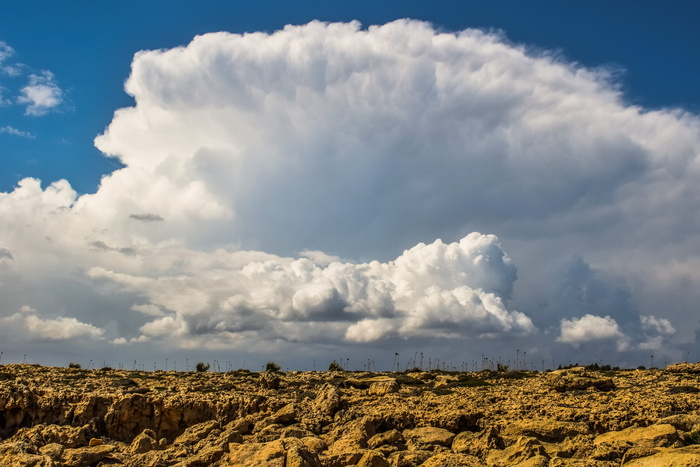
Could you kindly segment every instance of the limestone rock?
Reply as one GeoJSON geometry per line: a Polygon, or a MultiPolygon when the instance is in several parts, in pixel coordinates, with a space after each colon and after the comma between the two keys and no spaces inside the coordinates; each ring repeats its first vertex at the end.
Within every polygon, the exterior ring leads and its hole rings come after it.
{"type": "Polygon", "coordinates": [[[563,458],[552,458],[549,464],[550,467],[618,467],[619,463],[615,461],[603,461],[587,459],[563,458]]]}
{"type": "Polygon", "coordinates": [[[477,433],[467,431],[459,433],[454,439],[451,448],[454,453],[468,454],[479,457],[484,457],[490,451],[500,449],[504,449],[504,444],[497,431],[494,427],[489,427],[477,433]]]}
{"type": "Polygon", "coordinates": [[[274,372],[267,372],[262,373],[258,379],[258,383],[262,388],[267,389],[275,390],[279,388],[281,379],[274,372]]]}
{"type": "Polygon", "coordinates": [[[293,438],[289,438],[266,443],[256,443],[246,444],[232,443],[229,447],[229,454],[221,458],[220,466],[251,467],[320,467],[321,463],[317,455],[309,450],[300,440],[293,438]]]}
{"type": "Polygon", "coordinates": [[[316,413],[323,415],[333,415],[340,406],[341,396],[340,390],[336,386],[326,383],[320,389],[312,405],[312,410],[316,413]]]}
{"type": "Polygon", "coordinates": [[[278,373],[279,389],[261,387],[259,374],[242,371],[225,373],[145,372],[114,370],[94,372],[20,365],[3,365],[0,371],[0,466],[70,467],[74,466],[173,467],[279,466],[284,467],[402,467],[468,465],[535,467],[568,466],[608,467],[625,465],[699,465],[700,446],[683,446],[696,439],[690,433],[700,428],[700,400],[694,392],[698,385],[695,367],[671,371],[619,370],[604,377],[598,372],[581,368],[549,373],[529,372],[526,378],[493,372],[470,373],[422,372],[403,374],[300,372],[278,373]],[[608,378],[615,383],[616,391],[598,391],[590,382],[608,378]],[[557,391],[554,386],[563,381],[586,382],[577,389],[557,391]],[[452,382],[488,380],[489,386],[472,387],[452,382]],[[434,391],[432,381],[446,381],[450,391],[434,391]],[[375,385],[389,387],[398,382],[398,392],[370,390],[375,385]],[[121,387],[113,382],[123,380],[134,381],[121,387]]]}
{"type": "Polygon", "coordinates": [[[513,466],[520,465],[529,459],[535,457],[543,457],[548,458],[547,452],[539,440],[534,438],[520,437],[514,444],[503,450],[497,450],[491,451],[487,457],[486,461],[489,466],[513,466]]]}
{"type": "Polygon", "coordinates": [[[664,371],[670,373],[675,373],[696,374],[700,373],[700,362],[694,364],[690,363],[683,362],[679,363],[672,364],[667,366],[664,371]]]}
{"type": "Polygon", "coordinates": [[[98,438],[91,438],[88,444],[89,447],[92,447],[104,444],[104,442],[102,439],[98,438]]]}
{"type": "Polygon", "coordinates": [[[423,463],[420,467],[485,467],[485,464],[478,458],[473,456],[462,454],[457,454],[449,452],[442,452],[430,458],[423,463]]]}
{"type": "Polygon", "coordinates": [[[86,447],[71,449],[67,449],[63,452],[62,459],[62,463],[64,467],[83,467],[92,465],[106,458],[115,450],[115,446],[104,444],[92,447],[86,447]]]}
{"type": "Polygon", "coordinates": [[[194,425],[188,428],[179,436],[175,440],[173,444],[178,444],[193,445],[205,438],[213,430],[219,427],[221,425],[215,420],[212,420],[194,425]]]}
{"type": "Polygon", "coordinates": [[[149,429],[147,429],[135,437],[130,446],[131,453],[136,454],[140,454],[154,450],[156,450],[160,447],[156,439],[156,435],[154,431],[149,429]]]}
{"type": "Polygon", "coordinates": [[[682,448],[669,450],[662,450],[656,454],[635,459],[624,464],[625,467],[656,467],[660,466],[667,467],[696,467],[700,465],[700,446],[694,445],[682,448]]]}
{"type": "Polygon", "coordinates": [[[436,450],[436,446],[448,448],[450,447],[455,437],[455,434],[445,429],[433,427],[423,427],[410,430],[405,430],[402,434],[409,448],[409,449],[420,450],[436,450]]]}
{"type": "Polygon", "coordinates": [[[25,442],[20,441],[0,444],[0,465],[10,467],[44,467],[44,455],[39,455],[35,445],[25,442]]]}
{"type": "Polygon", "coordinates": [[[292,423],[297,420],[297,409],[295,404],[287,404],[282,408],[275,413],[272,417],[272,422],[287,425],[292,423]]]}
{"type": "Polygon", "coordinates": [[[389,460],[390,467],[418,467],[431,457],[435,455],[435,453],[431,451],[399,451],[390,455],[389,460]]]}
{"type": "Polygon", "coordinates": [[[589,429],[585,424],[574,422],[569,422],[547,419],[532,420],[513,422],[508,424],[501,432],[502,437],[508,437],[516,439],[522,436],[527,436],[536,438],[542,441],[553,442],[561,442],[567,438],[589,433],[589,429]]]}
{"type": "Polygon", "coordinates": [[[368,391],[370,395],[378,396],[382,396],[388,394],[395,393],[399,391],[399,385],[395,379],[389,379],[385,381],[378,381],[371,384],[368,391]]]}
{"type": "Polygon", "coordinates": [[[546,376],[548,385],[558,392],[562,392],[578,390],[585,390],[589,388],[594,388],[601,391],[608,391],[613,390],[617,387],[611,378],[607,378],[596,376],[579,367],[571,369],[555,371],[546,376]]]}
{"type": "Polygon", "coordinates": [[[694,414],[677,414],[667,417],[663,418],[657,421],[656,424],[666,424],[671,425],[677,429],[688,432],[692,431],[696,426],[700,426],[700,415],[694,414]]]}
{"type": "Polygon", "coordinates": [[[633,460],[638,459],[645,457],[651,456],[659,452],[659,449],[647,447],[634,446],[627,450],[622,458],[622,464],[625,464],[633,460]]]}
{"type": "Polygon", "coordinates": [[[590,457],[596,460],[621,460],[627,451],[628,452],[633,446],[633,444],[625,440],[616,440],[614,441],[598,443],[590,457]]]}
{"type": "Polygon", "coordinates": [[[672,425],[664,424],[659,424],[646,427],[633,427],[620,431],[614,431],[598,435],[595,439],[595,444],[618,441],[626,441],[634,445],[642,447],[668,447],[676,445],[680,445],[681,439],[679,433],[672,425]]]}
{"type": "Polygon", "coordinates": [[[53,424],[47,425],[39,424],[29,428],[22,428],[11,438],[15,440],[25,439],[37,446],[42,446],[52,443],[57,443],[69,448],[75,448],[88,445],[88,433],[89,429],[86,425],[82,427],[64,426],[53,424]]]}
{"type": "Polygon", "coordinates": [[[50,458],[51,460],[56,461],[60,461],[62,455],[65,449],[64,445],[57,443],[51,443],[39,448],[39,453],[50,458]]]}
{"type": "Polygon", "coordinates": [[[378,433],[370,438],[367,442],[367,446],[371,449],[375,449],[381,446],[389,444],[394,445],[405,442],[401,433],[397,429],[393,429],[385,432],[378,433]]]}
{"type": "Polygon", "coordinates": [[[389,467],[390,465],[387,459],[380,453],[376,451],[369,450],[364,453],[362,457],[357,463],[357,467],[389,467]]]}
{"type": "Polygon", "coordinates": [[[328,447],[325,441],[320,438],[313,436],[306,437],[302,438],[301,437],[301,441],[307,449],[311,452],[315,454],[319,454],[327,449],[328,447]]]}

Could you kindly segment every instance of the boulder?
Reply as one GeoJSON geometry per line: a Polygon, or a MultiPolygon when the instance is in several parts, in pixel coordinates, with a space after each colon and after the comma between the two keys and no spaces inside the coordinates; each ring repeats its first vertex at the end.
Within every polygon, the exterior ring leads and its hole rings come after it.
{"type": "Polygon", "coordinates": [[[281,381],[280,377],[274,373],[266,371],[261,374],[258,379],[258,383],[260,387],[266,389],[275,390],[279,388],[281,381]]]}
{"type": "Polygon", "coordinates": [[[404,439],[401,433],[395,429],[394,429],[380,433],[378,433],[370,438],[367,442],[367,446],[371,449],[375,449],[381,446],[389,444],[390,445],[396,445],[404,442],[404,439]]]}
{"type": "Polygon", "coordinates": [[[520,437],[513,445],[509,446],[503,450],[492,450],[485,459],[489,466],[511,466],[521,465],[530,458],[537,457],[541,457],[548,458],[549,456],[540,441],[534,438],[524,437],[520,437]]]}
{"type": "Polygon", "coordinates": [[[408,447],[413,450],[436,450],[436,446],[449,448],[455,438],[455,434],[445,429],[433,427],[421,427],[410,430],[404,430],[402,435],[405,440],[408,447]]]}
{"type": "Polygon", "coordinates": [[[267,443],[254,443],[248,444],[230,443],[229,448],[229,453],[220,459],[221,467],[231,466],[240,467],[320,467],[321,465],[318,455],[312,452],[299,440],[295,438],[287,438],[282,440],[278,440],[267,443]]]}
{"type": "Polygon", "coordinates": [[[390,467],[389,463],[385,456],[380,453],[376,451],[368,450],[363,455],[357,463],[357,467],[390,467]]]}
{"type": "Polygon", "coordinates": [[[60,444],[67,448],[75,448],[87,445],[90,438],[88,434],[90,430],[88,426],[77,427],[62,425],[51,424],[49,425],[40,424],[27,428],[22,428],[11,438],[14,440],[26,440],[39,447],[47,444],[56,443],[60,444]]]}
{"type": "Polygon", "coordinates": [[[452,443],[452,451],[456,453],[467,454],[479,457],[485,456],[491,450],[503,449],[505,447],[503,441],[500,437],[497,430],[493,427],[489,427],[477,433],[467,431],[457,434],[452,443]]]}
{"type": "Polygon", "coordinates": [[[557,392],[564,392],[578,390],[584,390],[592,388],[602,391],[608,391],[616,389],[614,381],[610,378],[601,377],[592,373],[587,372],[583,367],[573,368],[574,369],[559,370],[549,373],[546,378],[546,383],[557,392]]]}
{"type": "Polygon", "coordinates": [[[0,464],[4,467],[44,467],[45,456],[39,455],[36,446],[30,443],[21,441],[13,442],[0,444],[0,464]]]}
{"type": "Polygon", "coordinates": [[[678,430],[688,432],[693,431],[696,427],[700,426],[700,416],[696,414],[678,414],[670,416],[658,420],[655,424],[666,424],[671,425],[678,430]]]}
{"type": "Polygon", "coordinates": [[[85,447],[65,450],[62,455],[62,463],[64,467],[83,467],[92,465],[108,457],[115,450],[115,446],[106,444],[90,447],[85,447]]]}
{"type": "Polygon", "coordinates": [[[435,455],[435,452],[429,451],[400,451],[391,454],[388,460],[390,467],[418,467],[431,457],[435,455]]]}
{"type": "Polygon", "coordinates": [[[398,382],[394,379],[387,379],[389,380],[375,382],[370,385],[368,392],[369,395],[382,396],[388,394],[395,393],[399,391],[399,386],[398,382]]]}
{"type": "Polygon", "coordinates": [[[623,464],[626,467],[695,467],[700,466],[700,444],[676,449],[664,449],[659,451],[652,455],[637,458],[623,464]]]}
{"type": "Polygon", "coordinates": [[[322,386],[313,402],[311,409],[315,413],[321,415],[333,415],[339,408],[341,400],[341,394],[339,389],[331,384],[327,383],[322,386]]]}
{"type": "Polygon", "coordinates": [[[156,450],[160,447],[158,442],[156,439],[156,435],[154,431],[149,429],[146,429],[134,438],[130,446],[130,450],[132,454],[140,454],[154,450],[156,450]]]}
{"type": "Polygon", "coordinates": [[[618,441],[626,441],[636,446],[653,448],[656,447],[669,447],[673,446],[677,447],[681,445],[681,437],[677,430],[671,425],[667,424],[659,424],[646,427],[631,427],[624,430],[607,432],[597,436],[594,441],[596,445],[603,443],[608,443],[618,441]]]}
{"type": "Polygon", "coordinates": [[[220,427],[220,423],[214,419],[206,422],[200,423],[189,427],[179,436],[175,440],[172,444],[179,445],[193,445],[205,438],[211,431],[220,427]]]}

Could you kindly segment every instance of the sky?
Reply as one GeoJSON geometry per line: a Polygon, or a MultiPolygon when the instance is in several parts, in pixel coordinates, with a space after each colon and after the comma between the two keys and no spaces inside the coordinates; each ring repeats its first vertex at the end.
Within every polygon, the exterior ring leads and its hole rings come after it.
{"type": "Polygon", "coordinates": [[[530,370],[596,362],[630,367],[700,359],[698,304],[700,297],[700,87],[700,39],[693,22],[700,12],[697,2],[598,1],[274,2],[73,2],[25,1],[0,6],[0,364],[9,362],[181,370],[200,360],[214,363],[215,369],[259,368],[272,359],[286,369],[324,369],[335,359],[351,369],[421,366],[476,369],[487,359],[530,370]]]}

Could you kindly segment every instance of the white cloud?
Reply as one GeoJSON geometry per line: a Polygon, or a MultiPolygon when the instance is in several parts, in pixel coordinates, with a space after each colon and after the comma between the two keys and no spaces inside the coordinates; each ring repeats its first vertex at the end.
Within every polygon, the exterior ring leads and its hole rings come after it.
{"type": "Polygon", "coordinates": [[[676,333],[676,329],[672,325],[669,320],[656,318],[655,316],[641,316],[641,320],[644,331],[653,332],[662,335],[672,335],[676,333]]]}
{"type": "Polygon", "coordinates": [[[64,341],[76,339],[102,340],[104,334],[104,330],[88,324],[80,322],[76,319],[71,317],[45,318],[40,317],[35,309],[25,305],[20,312],[6,317],[0,317],[0,334],[5,342],[38,341],[64,341]]]}
{"type": "Polygon", "coordinates": [[[588,314],[578,319],[574,319],[568,320],[564,318],[561,322],[561,333],[557,341],[570,344],[576,347],[583,343],[602,341],[616,341],[619,350],[624,350],[628,345],[626,336],[623,333],[615,320],[608,316],[602,317],[588,314]]]}
{"type": "MultiPolygon", "coordinates": [[[[272,34],[206,34],[179,48],[137,53],[126,86],[136,106],[117,110],[111,123],[95,142],[98,149],[119,159],[125,166],[104,178],[97,192],[79,197],[66,180],[42,188],[38,180],[25,178],[13,192],[0,194],[0,238],[7,253],[0,261],[1,299],[15,302],[42,288],[59,292],[65,281],[109,304],[76,314],[77,322],[116,331],[104,338],[116,345],[170,345],[188,348],[267,350],[296,343],[307,347],[395,342],[460,342],[493,341],[497,349],[536,335],[538,348],[564,348],[589,342],[610,342],[630,351],[647,345],[671,347],[687,327],[675,321],[695,319],[687,311],[700,297],[698,260],[700,217],[693,215],[700,202],[700,122],[697,116],[677,110],[647,110],[626,104],[609,76],[544,56],[534,56],[494,35],[475,30],[441,34],[423,22],[401,21],[362,29],[358,23],[293,25],[272,34]],[[576,253],[581,258],[552,278],[541,273],[549,264],[576,253]],[[665,300],[667,286],[680,278],[687,287],[683,300],[665,300]],[[475,231],[497,233],[510,255],[493,235],[468,234],[475,231]]],[[[58,108],[63,95],[50,74],[32,78],[47,89],[24,101],[36,113],[58,108]]]]}
{"type": "Polygon", "coordinates": [[[0,71],[7,75],[12,76],[17,76],[21,74],[22,64],[6,64],[5,62],[11,57],[15,55],[15,50],[6,43],[0,40],[0,71]]]}
{"type": "Polygon", "coordinates": [[[0,133],[3,133],[16,136],[33,139],[35,136],[29,132],[23,131],[13,127],[9,126],[4,126],[6,127],[0,127],[0,133]]]}
{"type": "Polygon", "coordinates": [[[497,336],[510,333],[531,333],[536,329],[524,314],[507,309],[498,293],[510,290],[516,269],[494,237],[473,233],[456,243],[445,244],[439,240],[429,245],[420,244],[407,251],[394,261],[357,264],[334,262],[322,267],[304,258],[296,259],[267,256],[263,261],[247,261],[235,252],[225,255],[219,252],[173,277],[146,278],[95,268],[88,272],[90,277],[109,281],[150,300],[149,305],[135,305],[132,309],[154,318],[139,328],[144,338],[166,339],[174,345],[182,338],[181,346],[187,345],[193,337],[228,340],[229,333],[253,332],[264,338],[284,341],[315,342],[321,337],[316,332],[325,328],[325,336],[363,342],[392,337],[431,336],[438,334],[444,337],[497,336]]]}
{"type": "Polygon", "coordinates": [[[64,92],[56,83],[53,73],[45,70],[38,74],[33,74],[29,75],[29,83],[21,89],[21,95],[17,98],[17,102],[21,104],[26,104],[25,114],[33,116],[41,116],[57,109],[64,101],[64,92]]]}

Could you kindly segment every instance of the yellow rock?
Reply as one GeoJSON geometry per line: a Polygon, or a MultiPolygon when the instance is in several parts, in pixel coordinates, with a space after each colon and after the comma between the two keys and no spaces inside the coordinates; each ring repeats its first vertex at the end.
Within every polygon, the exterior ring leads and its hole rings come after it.
{"type": "Polygon", "coordinates": [[[104,444],[103,440],[98,438],[91,438],[89,442],[89,447],[92,447],[104,444]]]}

